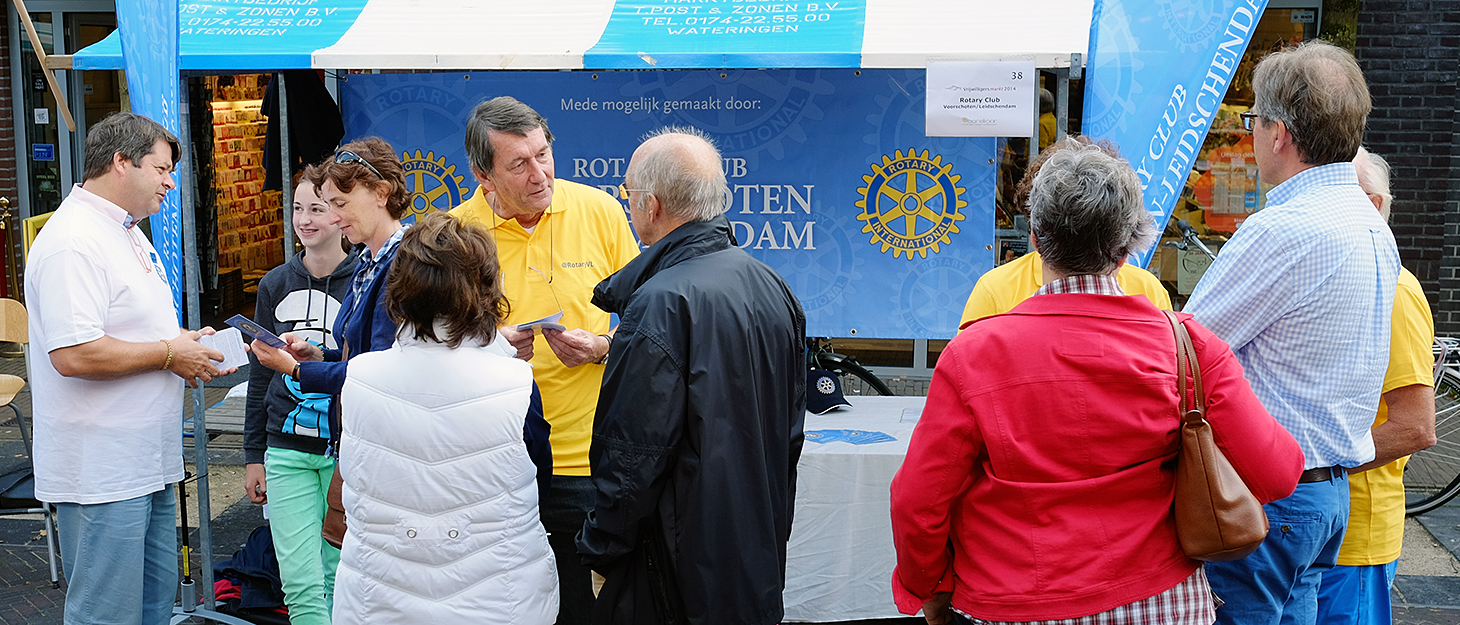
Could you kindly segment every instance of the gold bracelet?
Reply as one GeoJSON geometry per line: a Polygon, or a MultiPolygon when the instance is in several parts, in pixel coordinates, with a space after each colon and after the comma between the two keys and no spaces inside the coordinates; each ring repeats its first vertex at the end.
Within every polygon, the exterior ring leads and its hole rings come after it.
{"type": "Polygon", "coordinates": [[[173,361],[174,353],[172,345],[170,341],[166,339],[160,339],[167,346],[167,355],[165,361],[160,370],[168,370],[172,361],[173,361]]]}

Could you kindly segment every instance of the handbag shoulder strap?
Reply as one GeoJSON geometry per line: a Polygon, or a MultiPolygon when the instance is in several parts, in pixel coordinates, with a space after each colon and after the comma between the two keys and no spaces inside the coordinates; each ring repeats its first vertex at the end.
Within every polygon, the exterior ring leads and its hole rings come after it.
{"type": "Polygon", "coordinates": [[[1177,350],[1177,370],[1179,402],[1179,409],[1183,422],[1195,422],[1204,420],[1205,409],[1203,388],[1199,363],[1197,359],[1194,345],[1186,328],[1172,311],[1163,311],[1173,329],[1177,350]],[[1188,371],[1193,379],[1192,395],[1187,395],[1186,386],[1188,371]]]}

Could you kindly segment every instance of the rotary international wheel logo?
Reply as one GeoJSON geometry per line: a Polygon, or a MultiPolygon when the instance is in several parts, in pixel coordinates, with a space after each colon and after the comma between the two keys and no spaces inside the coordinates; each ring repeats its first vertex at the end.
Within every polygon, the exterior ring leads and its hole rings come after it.
{"type": "Polygon", "coordinates": [[[462,186],[465,176],[455,175],[455,165],[447,165],[445,157],[437,159],[432,151],[423,156],[420,150],[416,150],[413,156],[407,151],[401,154],[407,189],[410,194],[407,218],[412,220],[432,210],[447,210],[461,203],[463,196],[470,190],[462,186]]]}
{"type": "Polygon", "coordinates": [[[951,173],[953,165],[942,165],[940,155],[929,156],[929,150],[923,150],[920,155],[910,148],[906,155],[896,150],[891,158],[884,155],[881,163],[871,165],[872,174],[862,176],[867,186],[858,189],[863,198],[855,203],[862,211],[857,218],[865,222],[862,232],[872,234],[871,243],[880,243],[882,252],[892,251],[895,259],[905,253],[910,261],[915,253],[926,259],[929,248],[935,253],[940,252],[940,244],[950,244],[948,234],[960,232],[956,223],[966,218],[960,211],[968,203],[960,198],[966,189],[956,186],[961,177],[951,173]]]}
{"type": "Polygon", "coordinates": [[[817,389],[820,393],[828,395],[834,393],[836,389],[835,384],[830,377],[822,377],[817,380],[817,389]]]}

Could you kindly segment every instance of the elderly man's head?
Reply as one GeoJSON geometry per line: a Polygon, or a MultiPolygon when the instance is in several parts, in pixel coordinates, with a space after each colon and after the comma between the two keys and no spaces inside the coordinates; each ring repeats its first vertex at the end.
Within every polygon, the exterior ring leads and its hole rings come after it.
{"type": "Polygon", "coordinates": [[[629,192],[630,216],[635,229],[643,243],[651,245],[683,223],[709,220],[724,212],[727,187],[720,154],[708,137],[696,128],[668,127],[651,134],[635,152],[626,171],[625,186],[629,192]]]}
{"type": "Polygon", "coordinates": [[[1142,205],[1139,179],[1126,161],[1108,153],[1099,146],[1067,141],[1056,145],[1063,147],[1049,156],[1033,180],[1029,195],[1031,230],[1035,244],[1044,263],[1058,275],[1112,274],[1127,256],[1146,247],[1156,238],[1157,232],[1142,205]]]}
{"type": "Polygon", "coordinates": [[[1093,145],[1099,148],[1107,154],[1114,157],[1119,158],[1119,151],[1114,143],[1106,139],[1095,139],[1083,134],[1069,134],[1064,140],[1052,144],[1045,148],[1031,160],[1024,174],[1016,185],[1014,190],[1012,210],[1017,213],[1027,215],[1028,209],[1029,194],[1034,180],[1043,164],[1055,153],[1076,144],[1093,145]]]}
{"type": "Polygon", "coordinates": [[[1381,214],[1385,221],[1389,219],[1392,196],[1390,190],[1390,166],[1384,158],[1365,149],[1360,147],[1354,161],[1359,182],[1361,187],[1381,214]]]}
{"type": "Polygon", "coordinates": [[[551,145],[554,138],[544,118],[529,106],[509,96],[502,96],[477,104],[468,118],[465,136],[465,146],[474,176],[484,189],[496,197],[492,207],[503,217],[517,219],[526,226],[533,225],[551,205],[554,191],[555,171],[551,145]]]}
{"type": "Polygon", "coordinates": [[[1283,123],[1303,163],[1316,166],[1351,161],[1360,145],[1367,117],[1371,109],[1370,95],[1361,71],[1352,55],[1342,49],[1320,40],[1312,40],[1293,48],[1268,55],[1254,68],[1253,85],[1256,100],[1252,109],[1261,125],[1283,123]]]}

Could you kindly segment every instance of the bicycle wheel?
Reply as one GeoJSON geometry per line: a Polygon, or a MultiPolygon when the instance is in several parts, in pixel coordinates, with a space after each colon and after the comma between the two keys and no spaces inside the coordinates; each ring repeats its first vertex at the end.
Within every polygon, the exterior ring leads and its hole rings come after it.
{"type": "Polygon", "coordinates": [[[877,395],[890,396],[896,395],[884,382],[853,359],[839,354],[829,354],[822,357],[831,356],[835,358],[827,364],[827,369],[836,373],[842,379],[845,394],[865,394],[863,390],[872,389],[877,395]],[[856,381],[852,384],[847,384],[849,377],[856,381]]]}
{"type": "Polygon", "coordinates": [[[1411,455],[1405,469],[1404,480],[1406,495],[1406,516],[1412,516],[1425,513],[1445,504],[1460,492],[1460,374],[1447,367],[1443,372],[1436,388],[1436,427],[1437,445],[1411,455]]]}

